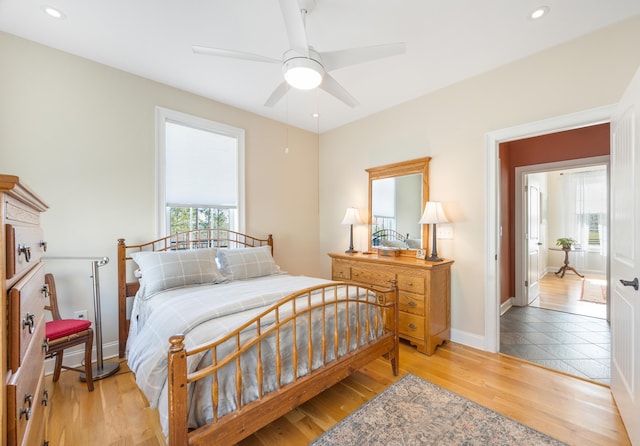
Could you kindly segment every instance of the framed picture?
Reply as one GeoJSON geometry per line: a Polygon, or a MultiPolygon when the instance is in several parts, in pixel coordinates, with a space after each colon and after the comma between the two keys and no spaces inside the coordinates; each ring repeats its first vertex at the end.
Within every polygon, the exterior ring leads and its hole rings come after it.
{"type": "Polygon", "coordinates": [[[417,249],[416,252],[416,258],[421,259],[426,259],[427,253],[425,249],[417,249]]]}

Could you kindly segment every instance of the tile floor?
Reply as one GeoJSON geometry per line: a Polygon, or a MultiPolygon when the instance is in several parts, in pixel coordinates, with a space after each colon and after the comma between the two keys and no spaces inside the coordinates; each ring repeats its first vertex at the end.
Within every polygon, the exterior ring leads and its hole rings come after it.
{"type": "Polygon", "coordinates": [[[590,379],[608,385],[610,384],[610,330],[609,323],[603,319],[532,307],[513,307],[501,317],[500,352],[517,357],[577,376],[590,379]]]}

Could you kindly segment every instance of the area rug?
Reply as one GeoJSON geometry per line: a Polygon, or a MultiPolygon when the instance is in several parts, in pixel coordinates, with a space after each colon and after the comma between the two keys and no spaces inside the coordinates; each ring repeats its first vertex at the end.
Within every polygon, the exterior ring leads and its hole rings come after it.
{"type": "Polygon", "coordinates": [[[606,303],[607,297],[606,280],[601,279],[597,279],[584,278],[582,281],[582,288],[580,300],[583,301],[604,304],[606,303]]]}
{"type": "Polygon", "coordinates": [[[447,445],[476,445],[480,446],[499,445],[566,445],[561,442],[436,385],[411,374],[407,374],[322,435],[311,444],[315,446],[382,445],[388,446],[447,445]]]}

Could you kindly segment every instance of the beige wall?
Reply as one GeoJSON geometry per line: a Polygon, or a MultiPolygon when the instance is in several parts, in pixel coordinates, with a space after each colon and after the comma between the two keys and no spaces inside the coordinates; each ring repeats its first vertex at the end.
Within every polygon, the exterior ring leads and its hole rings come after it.
{"type": "MultiPolygon", "coordinates": [[[[0,32],[0,173],[17,175],[51,206],[43,218],[49,256],[110,257],[112,261],[100,270],[104,344],[112,346],[117,339],[116,304],[116,239],[124,236],[129,243],[148,241],[156,236],[154,109],[158,105],[245,129],[247,232],[259,236],[274,235],[276,260],[282,268],[296,274],[320,275],[318,205],[318,138],[316,134],[289,128],[289,155],[284,154],[287,129],[283,124],[37,44],[0,32]]],[[[64,294],[62,310],[64,316],[72,316],[73,310],[86,309],[93,315],[91,260],[47,260],[47,269],[57,275],[59,292],[64,294]]],[[[114,350],[105,347],[105,356],[114,350]]]]}
{"type": "MultiPolygon", "coordinates": [[[[484,74],[321,135],[320,140],[320,248],[325,275],[331,268],[325,252],[344,250],[348,243],[348,232],[339,224],[346,207],[355,206],[366,210],[368,194],[366,168],[430,155],[430,199],[440,201],[453,224],[454,239],[438,241],[438,254],[454,259],[452,283],[452,317],[453,339],[482,347],[485,334],[485,290],[487,270],[485,248],[487,192],[485,136],[488,132],[602,106],[617,102],[640,63],[637,43],[640,39],[640,16],[484,74]]],[[[366,247],[366,228],[360,227],[354,244],[359,251],[366,247]]]]}

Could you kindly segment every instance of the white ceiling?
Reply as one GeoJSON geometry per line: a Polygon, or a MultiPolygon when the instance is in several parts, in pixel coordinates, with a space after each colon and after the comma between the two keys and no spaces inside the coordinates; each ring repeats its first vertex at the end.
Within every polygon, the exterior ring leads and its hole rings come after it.
{"type": "Polygon", "coordinates": [[[321,90],[305,91],[293,90],[272,109],[262,105],[282,79],[281,68],[277,65],[194,54],[190,47],[194,44],[236,50],[279,59],[289,47],[278,0],[0,0],[0,30],[267,117],[315,132],[321,133],[534,53],[640,13],[640,0],[319,0],[306,21],[308,43],[320,52],[397,42],[406,42],[406,54],[333,71],[332,76],[361,103],[355,108],[350,108],[321,90]],[[66,13],[66,20],[52,19],[41,10],[44,3],[53,6],[66,13]],[[549,6],[550,14],[534,22],[528,18],[530,11],[543,4],[549,6]],[[321,113],[318,119],[311,116],[315,112],[321,113]]]}

